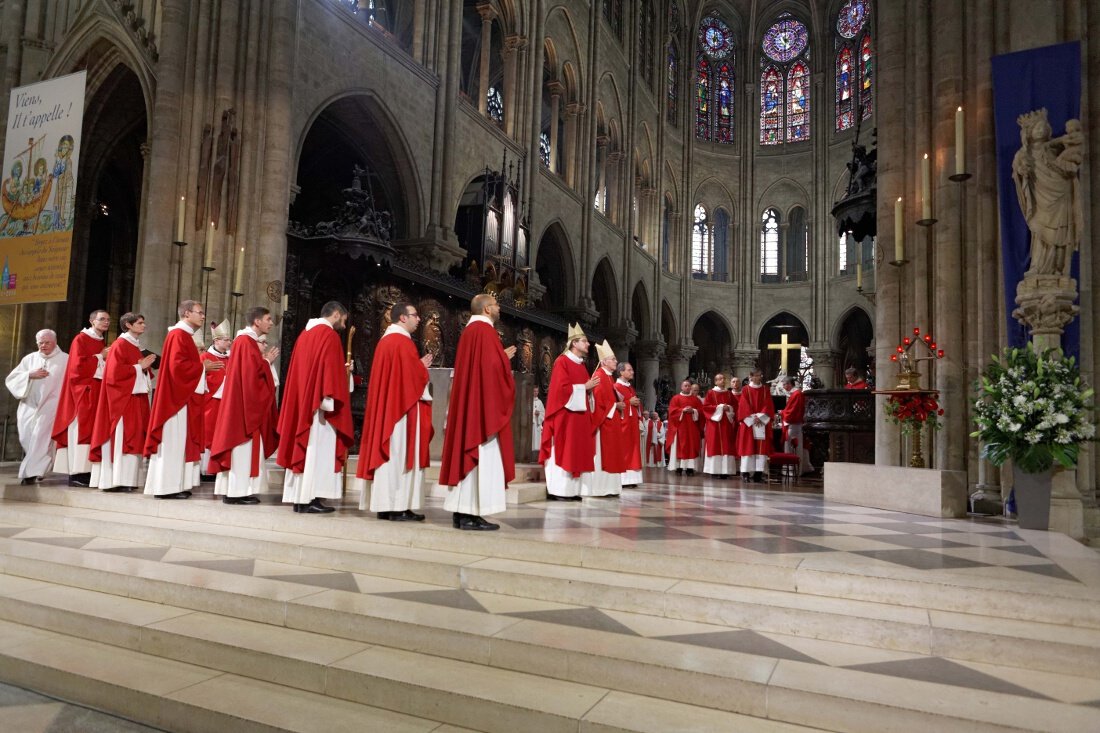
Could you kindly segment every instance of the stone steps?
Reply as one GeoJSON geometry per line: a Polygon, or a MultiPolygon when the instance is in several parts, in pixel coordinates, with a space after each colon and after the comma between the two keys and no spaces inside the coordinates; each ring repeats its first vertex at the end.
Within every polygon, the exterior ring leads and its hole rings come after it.
{"type": "MultiPolygon", "coordinates": [[[[889,720],[897,731],[926,727],[936,730],[1085,730],[1094,710],[1060,703],[731,652],[518,619],[317,588],[262,578],[249,578],[61,547],[0,539],[5,575],[0,577],[0,668],[5,680],[88,704],[107,705],[80,696],[79,676],[102,674],[100,667],[142,669],[153,655],[170,661],[169,672],[189,677],[181,702],[198,703],[206,698],[196,688],[219,686],[211,677],[225,672],[231,686],[257,690],[272,682],[298,691],[479,730],[601,731],[736,730],[795,731],[806,725],[828,730],[864,730],[871,721],[889,720]],[[33,633],[70,634],[80,641],[8,646],[5,631],[13,624],[38,626],[33,633]],[[53,682],[46,669],[63,672],[61,682],[53,682]]],[[[173,689],[141,690],[143,705],[160,710],[147,696],[165,695],[172,715],[182,694],[173,689]]],[[[108,710],[145,722],[131,701],[108,710]]],[[[138,679],[158,680],[151,668],[138,679]]]]}

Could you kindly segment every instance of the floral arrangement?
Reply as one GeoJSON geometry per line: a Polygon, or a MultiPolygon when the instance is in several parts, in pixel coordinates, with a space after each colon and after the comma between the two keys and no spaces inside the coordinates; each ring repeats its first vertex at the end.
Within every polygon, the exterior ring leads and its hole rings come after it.
{"type": "Polygon", "coordinates": [[[893,423],[900,425],[902,433],[908,435],[919,431],[926,425],[930,425],[934,429],[938,429],[942,426],[938,418],[943,415],[944,411],[933,394],[916,392],[910,395],[900,394],[891,396],[887,401],[884,407],[884,412],[893,423]]]}
{"type": "Polygon", "coordinates": [[[973,419],[978,429],[971,434],[983,443],[982,456],[998,467],[1011,457],[1016,466],[1027,473],[1042,473],[1056,464],[1072,469],[1077,463],[1080,443],[1093,439],[1096,427],[1090,419],[1092,390],[1082,383],[1078,367],[1073,357],[1066,357],[1058,350],[1048,350],[1039,355],[1030,343],[1025,349],[1010,348],[999,358],[994,356],[976,385],[977,396],[974,404],[973,419]]]}

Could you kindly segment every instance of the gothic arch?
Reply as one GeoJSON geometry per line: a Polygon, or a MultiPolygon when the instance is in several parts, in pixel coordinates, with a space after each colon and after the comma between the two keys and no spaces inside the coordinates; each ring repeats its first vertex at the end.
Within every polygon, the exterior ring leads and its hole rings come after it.
{"type": "Polygon", "coordinates": [[[832,349],[837,350],[840,348],[840,341],[845,324],[852,318],[861,316],[866,318],[872,329],[873,334],[874,315],[859,305],[851,305],[840,314],[834,321],[830,330],[828,343],[832,349]]]}
{"type": "Polygon", "coordinates": [[[721,207],[730,212],[734,211],[734,196],[725,183],[715,176],[711,176],[701,181],[696,188],[692,201],[692,208],[696,204],[702,203],[709,211],[721,207]]]}
{"type": "Polygon", "coordinates": [[[800,184],[791,178],[783,177],[771,184],[759,195],[755,209],[757,215],[768,207],[774,207],[781,211],[785,211],[796,205],[800,205],[809,210],[811,198],[808,191],[800,184]]]}
{"type": "Polygon", "coordinates": [[[326,207],[339,202],[338,192],[350,184],[353,163],[363,162],[374,168],[373,172],[384,184],[383,197],[390,208],[394,223],[393,234],[395,239],[418,236],[424,227],[422,187],[410,146],[388,105],[371,89],[350,89],[328,98],[310,115],[300,134],[292,162],[291,179],[307,181],[292,207],[292,212],[303,199],[324,199],[326,207]],[[313,163],[303,172],[302,164],[308,157],[313,163]]]}
{"type": "Polygon", "coordinates": [[[728,321],[716,311],[708,310],[697,318],[692,328],[692,340],[697,349],[689,364],[689,373],[710,376],[726,368],[728,357],[733,341],[733,333],[728,321]]]}
{"type": "Polygon", "coordinates": [[[575,24],[567,8],[560,4],[550,9],[546,14],[545,27],[545,35],[550,38],[557,39],[555,43],[562,65],[562,79],[567,85],[571,85],[572,97],[567,95],[568,100],[574,102],[581,99],[580,79],[576,67],[578,59],[582,58],[580,50],[581,46],[578,39],[575,24]]]}
{"type": "Polygon", "coordinates": [[[858,306],[853,306],[837,319],[830,342],[836,357],[836,373],[839,379],[847,367],[854,367],[866,375],[873,362],[867,350],[874,341],[874,328],[872,319],[867,312],[858,306]]]}
{"type": "Polygon", "coordinates": [[[601,330],[605,331],[616,326],[620,322],[619,309],[619,296],[616,284],[617,280],[613,267],[609,258],[605,256],[597,265],[593,274],[591,286],[592,298],[599,313],[597,324],[601,330]]]}
{"type": "Polygon", "coordinates": [[[559,311],[576,303],[576,292],[574,264],[574,258],[567,234],[560,220],[555,220],[546,226],[539,238],[534,257],[535,271],[541,284],[547,290],[541,302],[542,307],[551,311],[559,311]]]}
{"type": "MultiPolygon", "coordinates": [[[[764,380],[771,380],[779,373],[781,361],[780,351],[768,349],[768,344],[781,342],[782,335],[786,335],[789,343],[798,343],[804,347],[809,344],[809,333],[805,320],[788,310],[780,310],[767,319],[758,331],[757,342],[760,353],[757,364],[764,371],[764,380]]],[[[799,360],[796,354],[788,353],[788,373],[793,374],[798,368],[799,360]]]]}
{"type": "Polygon", "coordinates": [[[661,309],[661,334],[666,344],[670,346],[676,343],[678,339],[677,321],[672,309],[667,300],[662,300],[661,309]]]}
{"type": "Polygon", "coordinates": [[[631,300],[631,319],[641,339],[649,339],[652,333],[651,328],[651,308],[648,293],[643,280],[639,280],[634,287],[631,300]]]}

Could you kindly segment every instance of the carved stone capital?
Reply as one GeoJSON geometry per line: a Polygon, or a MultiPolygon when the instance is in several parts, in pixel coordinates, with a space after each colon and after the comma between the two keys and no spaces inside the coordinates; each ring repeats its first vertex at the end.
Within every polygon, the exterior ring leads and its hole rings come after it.
{"type": "Polygon", "coordinates": [[[490,3],[481,3],[476,6],[477,11],[484,22],[488,23],[497,17],[497,12],[490,3]]]}
{"type": "Polygon", "coordinates": [[[582,114],[586,111],[586,105],[578,102],[572,102],[567,104],[565,108],[567,116],[578,116],[582,114]]]}
{"type": "Polygon", "coordinates": [[[1055,275],[1028,275],[1017,286],[1016,303],[1018,307],[1012,313],[1013,317],[1030,329],[1033,337],[1059,337],[1064,329],[1078,314],[1081,308],[1073,303],[1077,297],[1077,284],[1074,279],[1055,275]]]}
{"type": "Polygon", "coordinates": [[[659,339],[648,339],[636,341],[634,345],[634,349],[640,360],[649,360],[658,361],[666,350],[666,345],[663,340],[659,339]]]}
{"type": "Polygon", "coordinates": [[[743,349],[733,349],[729,355],[731,366],[740,373],[740,371],[746,371],[755,367],[759,354],[759,350],[743,349]]]}
{"type": "Polygon", "coordinates": [[[560,97],[564,95],[565,91],[564,85],[558,80],[552,80],[546,83],[548,92],[552,97],[555,96],[560,97]]]}
{"type": "Polygon", "coordinates": [[[507,54],[513,52],[523,49],[527,44],[527,37],[520,35],[510,35],[505,38],[503,53],[507,54]]]}
{"type": "Polygon", "coordinates": [[[689,361],[697,352],[699,348],[689,341],[682,341],[668,347],[667,352],[670,360],[676,361],[678,360],[689,361]]]}

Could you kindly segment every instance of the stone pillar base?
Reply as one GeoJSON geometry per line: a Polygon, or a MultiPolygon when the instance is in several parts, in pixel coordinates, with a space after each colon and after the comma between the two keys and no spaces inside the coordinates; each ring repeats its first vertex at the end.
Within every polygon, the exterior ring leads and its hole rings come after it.
{"type": "Polygon", "coordinates": [[[1052,478],[1052,493],[1049,526],[1049,531],[1057,531],[1077,540],[1085,538],[1084,521],[1084,508],[1082,500],[1076,486],[1076,471],[1057,471],[1052,478]]]}

